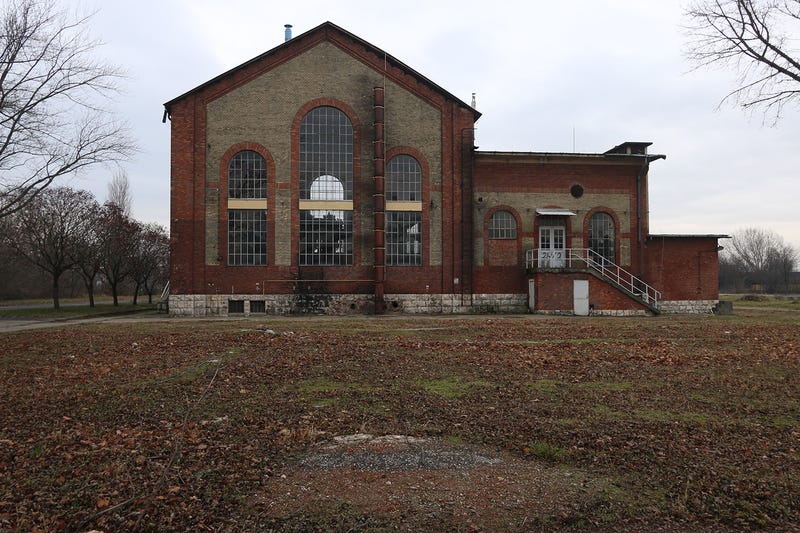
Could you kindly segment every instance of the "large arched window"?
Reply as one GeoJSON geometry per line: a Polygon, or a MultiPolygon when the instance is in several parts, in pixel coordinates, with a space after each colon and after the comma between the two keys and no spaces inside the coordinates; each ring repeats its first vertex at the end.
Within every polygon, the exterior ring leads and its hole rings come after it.
{"type": "Polygon", "coordinates": [[[228,264],[233,266],[254,265],[265,265],[267,261],[267,237],[265,200],[267,196],[267,163],[260,153],[250,150],[242,150],[233,155],[228,164],[228,264]]]}
{"type": "Polygon", "coordinates": [[[386,167],[386,259],[387,265],[420,265],[422,252],[422,172],[419,162],[411,155],[401,154],[390,159],[386,167]]]}
{"type": "Polygon", "coordinates": [[[592,215],[589,220],[588,229],[588,236],[589,248],[607,260],[613,263],[615,262],[615,225],[613,217],[609,214],[604,212],[599,212],[592,215]]]}
{"type": "Polygon", "coordinates": [[[329,105],[310,110],[301,121],[299,134],[300,226],[299,265],[349,265],[353,263],[353,167],[354,139],[352,123],[342,111],[329,105]]]}
{"type": "Polygon", "coordinates": [[[300,199],[311,199],[311,186],[321,176],[330,176],[336,178],[342,184],[344,192],[344,200],[352,200],[353,162],[354,140],[352,124],[346,114],[334,107],[324,106],[315,108],[305,115],[300,126],[300,159],[299,163],[300,179],[300,199]]]}
{"type": "Polygon", "coordinates": [[[489,234],[489,239],[517,239],[517,223],[513,214],[505,210],[497,210],[492,216],[489,222],[488,232],[489,234]]]}

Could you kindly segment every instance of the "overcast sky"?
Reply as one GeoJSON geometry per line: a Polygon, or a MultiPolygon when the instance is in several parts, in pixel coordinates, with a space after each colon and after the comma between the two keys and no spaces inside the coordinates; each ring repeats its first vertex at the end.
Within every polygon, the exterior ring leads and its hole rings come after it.
{"type": "MultiPolygon", "coordinates": [[[[125,166],[132,187],[134,216],[139,220],[169,225],[169,125],[161,123],[163,103],[283,42],[284,24],[293,23],[296,36],[326,21],[333,22],[401,60],[467,103],[474,91],[482,117],[477,124],[477,142],[481,150],[601,153],[623,141],[652,141],[651,152],[668,156],[650,166],[650,217],[652,233],[729,234],[742,227],[756,226],[774,230],[800,249],[800,184],[800,108],[787,109],[777,126],[763,125],[762,114],[750,115],[729,105],[718,109],[719,100],[735,85],[735,73],[724,71],[692,71],[683,55],[685,43],[682,14],[685,2],[657,0],[487,1],[406,1],[390,3],[345,1],[141,0],[134,2],[83,1],[82,12],[96,10],[89,31],[105,43],[97,53],[126,70],[129,76],[117,104],[142,149],[139,155],[125,166]]],[[[98,170],[75,180],[73,186],[90,189],[103,201],[112,171],[98,170]]]]}

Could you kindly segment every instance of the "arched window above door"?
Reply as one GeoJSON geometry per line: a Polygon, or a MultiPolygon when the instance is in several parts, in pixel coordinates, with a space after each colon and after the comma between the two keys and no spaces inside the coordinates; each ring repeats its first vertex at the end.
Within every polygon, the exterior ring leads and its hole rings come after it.
{"type": "Polygon", "coordinates": [[[588,225],[588,238],[589,248],[605,259],[613,263],[615,262],[615,225],[613,217],[609,213],[603,212],[597,212],[590,217],[588,225]]]}

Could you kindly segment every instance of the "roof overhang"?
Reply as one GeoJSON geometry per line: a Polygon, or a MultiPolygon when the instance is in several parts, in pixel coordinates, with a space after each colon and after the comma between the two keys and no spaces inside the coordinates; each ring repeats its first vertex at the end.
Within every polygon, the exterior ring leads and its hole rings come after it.
{"type": "Polygon", "coordinates": [[[574,216],[577,214],[569,209],[553,208],[536,208],[536,214],[540,216],[574,216]]]}
{"type": "Polygon", "coordinates": [[[728,239],[733,238],[729,235],[725,234],[648,234],[647,239],[685,239],[689,238],[702,239],[728,239]]]}

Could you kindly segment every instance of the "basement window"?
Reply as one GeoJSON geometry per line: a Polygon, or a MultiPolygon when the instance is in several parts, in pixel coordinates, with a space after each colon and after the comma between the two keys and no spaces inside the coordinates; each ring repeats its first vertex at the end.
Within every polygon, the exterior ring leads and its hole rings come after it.
{"type": "Polygon", "coordinates": [[[228,314],[244,314],[244,300],[228,300],[228,314]]]}

